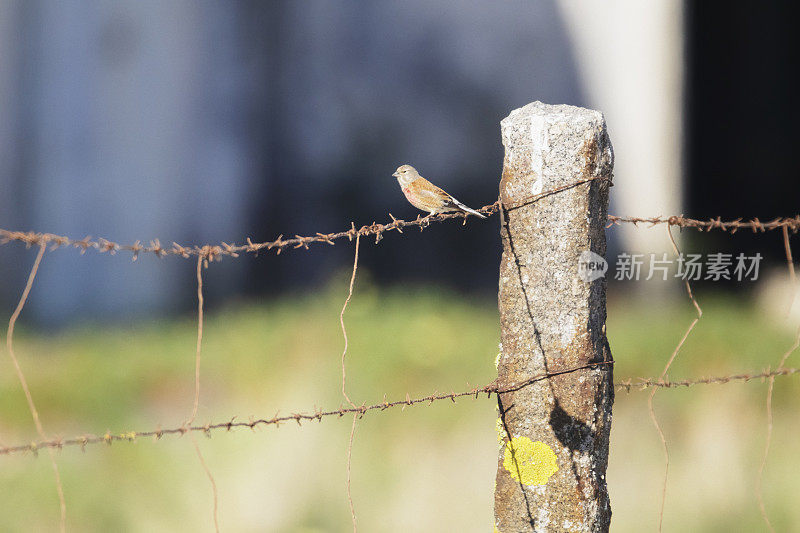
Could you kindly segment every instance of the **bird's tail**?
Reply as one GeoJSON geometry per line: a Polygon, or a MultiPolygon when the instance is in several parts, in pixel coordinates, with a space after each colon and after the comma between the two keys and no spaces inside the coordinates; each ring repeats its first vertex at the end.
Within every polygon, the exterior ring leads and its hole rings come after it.
{"type": "Polygon", "coordinates": [[[486,218],[485,216],[477,211],[470,208],[451,196],[451,200],[454,207],[465,212],[473,214],[481,218],[486,218]]]}

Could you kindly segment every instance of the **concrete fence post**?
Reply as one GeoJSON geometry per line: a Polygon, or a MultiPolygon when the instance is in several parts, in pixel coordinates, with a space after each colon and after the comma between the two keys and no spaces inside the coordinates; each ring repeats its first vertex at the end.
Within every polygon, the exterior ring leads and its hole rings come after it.
{"type": "Polygon", "coordinates": [[[500,123],[505,154],[500,190],[503,252],[500,270],[499,307],[501,322],[501,351],[498,361],[498,388],[508,391],[498,395],[500,445],[495,492],[495,532],[512,533],[527,531],[599,532],[609,530],[611,514],[606,478],[613,395],[612,359],[606,338],[605,227],[614,156],[601,112],[563,105],[555,106],[534,102],[512,112],[500,123]],[[535,375],[564,373],[518,387],[535,375]]]}

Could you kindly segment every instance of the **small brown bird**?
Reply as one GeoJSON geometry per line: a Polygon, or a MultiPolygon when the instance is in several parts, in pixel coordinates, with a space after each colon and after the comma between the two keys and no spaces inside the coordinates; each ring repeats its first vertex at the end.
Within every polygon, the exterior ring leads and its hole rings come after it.
{"type": "Polygon", "coordinates": [[[484,215],[468,207],[443,190],[422,177],[415,168],[409,165],[401,165],[393,175],[398,181],[408,201],[414,206],[421,210],[429,212],[429,216],[440,213],[453,211],[473,214],[484,219],[484,215]]]}

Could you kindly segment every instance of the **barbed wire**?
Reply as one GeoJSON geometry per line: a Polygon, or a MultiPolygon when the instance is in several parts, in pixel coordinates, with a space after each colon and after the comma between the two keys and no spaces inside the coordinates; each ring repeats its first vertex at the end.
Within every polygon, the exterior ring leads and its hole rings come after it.
{"type": "Polygon", "coordinates": [[[779,217],[767,222],[762,222],[757,218],[746,220],[739,218],[732,220],[724,221],[719,217],[703,220],[687,218],[683,216],[655,217],[644,218],[638,217],[624,217],[612,215],[608,215],[609,227],[624,223],[657,225],[662,224],[683,228],[693,228],[702,231],[709,231],[717,229],[733,234],[742,229],[751,229],[754,233],[765,232],[784,228],[796,233],[800,230],[800,214],[793,217],[779,217]]]}
{"type": "MultiPolygon", "coordinates": [[[[198,296],[198,336],[195,360],[195,394],[191,418],[179,427],[135,432],[87,434],[67,439],[58,438],[49,440],[39,431],[41,440],[14,446],[0,446],[0,456],[30,452],[36,455],[44,448],[50,453],[64,447],[78,446],[85,451],[87,445],[103,443],[110,445],[116,441],[134,441],[143,437],[152,437],[157,440],[164,436],[189,434],[214,490],[214,519],[218,530],[216,485],[194,438],[200,431],[210,438],[212,431],[271,426],[293,421],[300,425],[304,422],[354,415],[348,451],[348,469],[347,486],[354,531],[356,524],[350,489],[350,457],[356,421],[368,412],[435,402],[470,397],[478,398],[482,394],[499,396],[563,374],[612,365],[613,361],[594,363],[536,375],[522,381],[506,385],[493,382],[487,385],[458,392],[440,393],[436,391],[428,396],[391,401],[368,405],[354,405],[345,392],[345,376],[344,359],[347,349],[347,337],[342,316],[352,293],[358,258],[358,245],[360,238],[374,236],[376,245],[383,239],[385,233],[394,230],[402,234],[404,228],[417,227],[422,231],[432,223],[461,218],[467,224],[467,215],[462,213],[445,213],[408,220],[397,219],[390,213],[391,222],[384,224],[374,223],[357,228],[351,221],[349,230],[286,238],[282,235],[272,241],[253,243],[249,237],[244,245],[227,243],[184,246],[174,242],[168,246],[162,246],[158,238],[145,245],[139,240],[130,245],[124,245],[102,238],[94,240],[88,236],[80,240],[48,233],[24,232],[0,229],[0,244],[19,242],[40,247],[40,255],[48,248],[72,247],[84,254],[89,248],[101,253],[131,252],[133,262],[143,253],[153,254],[160,258],[169,255],[197,258],[198,296]],[[348,297],[340,315],[345,343],[342,359],[342,392],[350,406],[326,411],[318,409],[308,412],[240,421],[234,417],[225,422],[202,425],[195,424],[199,393],[199,361],[202,332],[202,281],[200,273],[203,264],[242,254],[274,250],[278,255],[285,249],[309,248],[311,244],[333,244],[344,238],[356,242],[356,252],[348,297]]],[[[800,373],[800,369],[782,366],[788,356],[798,346],[799,341],[785,354],[776,370],[671,381],[666,376],[672,361],[702,314],[687,282],[688,295],[698,311],[698,316],[689,327],[658,378],[632,378],[615,382],[614,388],[628,392],[650,389],[650,411],[666,452],[666,440],[655,418],[652,403],[653,394],[660,389],[673,389],[703,384],[721,384],[757,380],[769,380],[767,441],[759,477],[766,461],[771,433],[771,396],[775,377],[800,373]]],[[[791,278],[795,279],[788,234],[800,232],[800,215],[777,218],[763,222],[756,218],[748,220],[741,218],[724,221],[719,217],[704,220],[687,218],[683,216],[627,217],[608,215],[606,227],[628,224],[665,225],[674,248],[675,244],[669,229],[673,227],[694,229],[707,232],[718,230],[730,233],[748,229],[756,234],[781,229],[791,278]]],[[[489,217],[501,209],[512,210],[528,205],[544,197],[595,181],[611,182],[609,177],[598,176],[579,180],[532,196],[511,204],[502,204],[500,200],[476,210],[489,217]]],[[[659,526],[663,515],[666,485],[665,471],[659,526]]],[[[769,525],[759,491],[759,500],[765,521],[769,525]]],[[[63,499],[62,495],[62,528],[64,520],[63,499]]],[[[666,468],[670,464],[666,455],[666,468]]]]}
{"type": "MultiPolygon", "coordinates": [[[[39,450],[79,446],[83,451],[88,445],[103,443],[110,445],[115,442],[132,442],[138,439],[152,437],[156,439],[171,435],[183,435],[190,432],[201,432],[210,437],[212,431],[219,430],[229,431],[239,428],[255,429],[260,426],[279,426],[283,423],[294,422],[301,426],[303,422],[320,421],[325,418],[334,417],[340,418],[351,413],[361,418],[370,411],[382,411],[400,406],[404,411],[406,407],[445,400],[455,403],[457,399],[467,397],[477,398],[482,394],[493,395],[514,392],[538,382],[558,376],[582,370],[613,364],[613,361],[589,364],[553,372],[538,374],[522,381],[504,386],[494,382],[484,386],[458,392],[442,393],[436,391],[428,396],[412,398],[407,394],[405,399],[358,406],[327,410],[316,409],[312,412],[298,412],[285,415],[276,414],[271,418],[251,418],[247,421],[239,421],[236,416],[226,422],[188,425],[170,428],[116,433],[107,432],[101,435],[88,434],[66,439],[59,438],[47,441],[36,441],[26,444],[0,447],[0,455],[11,455],[26,452],[37,454],[39,450]]],[[[759,372],[704,377],[674,381],[651,378],[630,378],[615,382],[615,388],[629,393],[653,388],[676,389],[698,385],[723,384],[799,374],[800,368],[787,367],[759,372]]]]}
{"type": "Polygon", "coordinates": [[[630,378],[615,382],[615,388],[628,392],[648,389],[653,388],[684,388],[702,384],[726,384],[731,382],[740,381],[746,382],[758,379],[762,380],[772,377],[785,376],[800,373],[800,368],[781,368],[774,370],[767,370],[757,373],[736,374],[721,376],[711,376],[685,380],[671,381],[668,379],[661,380],[654,378],[635,378],[635,380],[630,378]]]}
{"type": "MultiPolygon", "coordinates": [[[[309,244],[320,243],[334,245],[336,240],[346,238],[350,241],[359,236],[375,236],[377,244],[383,237],[383,233],[394,230],[403,233],[402,228],[419,227],[421,231],[431,223],[456,218],[462,218],[466,224],[466,215],[459,213],[445,213],[423,217],[408,221],[396,218],[389,213],[392,222],[385,224],[374,223],[356,228],[353,222],[349,230],[326,234],[318,233],[312,236],[301,236],[285,239],[281,234],[276,240],[256,243],[247,238],[247,244],[239,245],[223,242],[217,245],[194,245],[184,246],[175,242],[164,247],[157,238],[144,245],[138,239],[133,245],[124,245],[102,238],[95,240],[88,236],[79,240],[60,235],[45,233],[12,231],[0,228],[0,245],[15,241],[24,243],[28,246],[45,244],[53,249],[64,247],[74,247],[82,253],[90,249],[103,253],[115,254],[120,251],[131,252],[133,261],[137,260],[140,254],[149,253],[162,257],[173,255],[188,258],[195,256],[202,256],[208,261],[218,261],[224,256],[237,257],[242,253],[254,253],[275,250],[278,255],[286,248],[300,248],[309,249],[309,244]]],[[[496,202],[477,210],[488,215],[494,213],[498,207],[496,202]]]]}
{"type": "MultiPolygon", "coordinates": [[[[659,389],[654,387],[650,391],[648,398],[648,414],[659,436],[665,458],[665,466],[660,503],[658,523],[658,532],[662,532],[664,509],[665,509],[667,485],[670,457],[665,435],[657,418],[654,407],[654,398],[659,389]]],[[[669,369],[689,336],[702,317],[703,312],[694,295],[688,279],[683,280],[687,295],[695,309],[697,315],[693,319],[667,361],[659,377],[659,380],[664,380],[668,374],[669,369]]],[[[682,255],[672,233],[672,225],[665,225],[667,235],[676,257],[682,255]]]]}
{"type": "MultiPolygon", "coordinates": [[[[229,244],[225,242],[215,245],[194,245],[184,246],[174,242],[169,246],[163,246],[157,238],[144,245],[138,240],[130,245],[124,245],[102,238],[93,241],[89,236],[82,239],[73,239],[66,236],[47,233],[25,232],[0,229],[0,245],[13,241],[24,243],[29,246],[45,243],[53,249],[64,247],[74,247],[83,253],[90,248],[100,253],[114,254],[121,251],[131,252],[135,262],[141,253],[150,253],[160,257],[172,255],[187,258],[200,255],[209,261],[220,260],[223,256],[238,257],[240,253],[254,253],[275,250],[278,255],[286,248],[309,248],[309,244],[318,243],[334,244],[336,240],[347,238],[351,241],[357,236],[376,236],[376,243],[382,240],[384,233],[395,230],[401,233],[403,228],[418,227],[422,230],[431,223],[461,217],[466,223],[466,215],[459,213],[446,213],[409,220],[398,219],[389,213],[392,222],[385,224],[374,223],[357,228],[353,224],[349,230],[326,234],[318,233],[312,236],[299,236],[284,240],[283,235],[272,241],[254,243],[248,238],[245,245],[229,244]]],[[[716,229],[733,233],[741,229],[751,229],[755,234],[785,228],[796,234],[800,230],[800,215],[793,217],[781,217],[762,223],[757,217],[746,222],[741,219],[722,221],[719,217],[707,220],[692,219],[680,216],[641,218],[608,215],[609,227],[625,223],[658,225],[667,223],[671,226],[709,231],[716,229]]],[[[491,215],[498,211],[499,201],[478,209],[482,214],[491,215]]]]}
{"type": "MultiPolygon", "coordinates": [[[[278,254],[288,248],[300,248],[309,249],[309,245],[322,243],[334,245],[335,241],[346,238],[351,241],[357,237],[375,236],[376,244],[382,240],[385,233],[393,230],[402,233],[403,228],[418,227],[421,231],[432,223],[459,218],[466,224],[467,215],[462,213],[444,213],[408,220],[398,219],[390,213],[391,222],[384,224],[374,223],[356,228],[352,221],[350,230],[304,236],[298,235],[285,239],[282,234],[276,240],[253,243],[249,237],[246,244],[231,244],[227,243],[183,246],[175,242],[170,245],[162,245],[158,239],[151,240],[147,245],[138,240],[128,246],[103,238],[94,240],[89,236],[79,239],[48,233],[14,231],[0,228],[0,243],[21,242],[29,246],[45,244],[51,248],[70,247],[78,249],[82,254],[91,249],[104,253],[130,252],[135,262],[143,252],[161,257],[173,255],[185,258],[201,256],[207,261],[221,260],[224,256],[237,257],[242,253],[258,254],[263,251],[274,251],[278,254]]],[[[693,228],[703,231],[720,230],[733,233],[741,229],[750,229],[755,233],[783,229],[797,233],[800,229],[800,214],[793,217],[779,217],[765,223],[756,218],[746,221],[741,218],[725,221],[718,217],[705,220],[694,219],[678,216],[641,218],[608,215],[608,227],[625,223],[658,225],[663,224],[684,228],[693,228]]],[[[504,209],[516,209],[542,198],[591,181],[608,179],[601,177],[580,180],[533,196],[504,209]]],[[[481,213],[489,216],[499,211],[500,200],[476,210],[481,213]]]]}

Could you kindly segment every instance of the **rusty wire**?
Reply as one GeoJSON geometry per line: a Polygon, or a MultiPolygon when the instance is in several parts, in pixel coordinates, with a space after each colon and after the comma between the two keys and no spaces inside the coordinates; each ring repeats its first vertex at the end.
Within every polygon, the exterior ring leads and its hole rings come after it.
{"type": "MultiPolygon", "coordinates": [[[[149,253],[161,257],[173,255],[183,257],[201,256],[207,261],[221,260],[224,256],[237,257],[242,253],[257,253],[274,250],[278,254],[288,248],[303,248],[308,250],[310,244],[321,243],[332,245],[338,240],[346,238],[351,241],[357,237],[374,236],[376,244],[382,240],[385,233],[394,230],[402,234],[403,228],[416,227],[422,230],[431,223],[452,219],[462,219],[466,225],[467,215],[463,213],[444,213],[408,220],[397,219],[390,213],[391,222],[384,224],[374,223],[356,228],[352,221],[350,229],[343,231],[303,236],[299,235],[286,239],[281,234],[276,240],[256,243],[247,238],[245,244],[229,244],[225,242],[215,245],[192,245],[184,246],[174,242],[170,245],[162,245],[158,239],[151,240],[147,245],[138,240],[128,246],[102,238],[94,240],[89,236],[79,239],[48,233],[13,231],[0,228],[0,244],[11,242],[21,242],[28,246],[45,244],[53,249],[61,247],[72,247],[84,254],[89,248],[101,253],[131,252],[134,262],[142,253],[149,253]]],[[[746,221],[741,218],[725,221],[718,217],[705,220],[692,219],[680,216],[640,218],[608,215],[608,227],[624,223],[657,225],[662,224],[684,228],[693,228],[703,231],[720,230],[733,233],[741,229],[750,229],[755,233],[781,229],[795,233],[800,232],[800,216],[777,218],[763,223],[757,218],[746,221]]],[[[607,177],[600,176],[580,180],[531,196],[504,208],[515,209],[532,203],[542,198],[594,181],[608,181],[607,177]]],[[[477,210],[486,215],[492,215],[500,209],[500,199],[477,210]]]]}
{"type": "MultiPolygon", "coordinates": [[[[47,247],[43,243],[40,247],[30,272],[25,287],[17,305],[9,321],[6,339],[6,346],[16,372],[21,387],[25,395],[29,410],[38,434],[42,439],[46,439],[46,435],[28,384],[13,348],[13,336],[16,322],[27,300],[35,278],[47,247]]],[[[48,454],[54,474],[60,510],[60,516],[59,529],[62,533],[66,531],[66,502],[59,468],[56,461],[53,449],[49,447],[48,454]]]]}
{"type": "MultiPolygon", "coordinates": [[[[134,261],[138,259],[140,254],[151,253],[160,258],[172,255],[187,258],[194,256],[201,256],[208,261],[220,261],[224,256],[239,257],[240,253],[254,253],[275,250],[278,255],[287,248],[303,248],[308,250],[310,244],[323,243],[334,245],[336,240],[346,238],[350,241],[360,236],[374,236],[377,244],[383,238],[383,234],[389,231],[395,230],[401,233],[404,227],[419,227],[421,231],[431,223],[456,218],[466,219],[466,215],[461,213],[445,213],[423,217],[408,221],[396,218],[389,213],[392,222],[385,224],[374,223],[356,228],[353,222],[349,230],[326,234],[318,233],[312,236],[296,236],[285,240],[282,235],[273,241],[254,243],[247,237],[247,244],[239,245],[223,242],[217,245],[194,245],[184,246],[174,242],[164,247],[157,238],[146,245],[138,241],[131,245],[124,245],[102,238],[95,240],[88,236],[79,240],[64,236],[47,233],[23,232],[0,229],[0,244],[11,242],[22,242],[28,246],[45,244],[53,249],[64,247],[74,247],[84,254],[86,250],[93,249],[100,253],[116,254],[121,251],[130,252],[134,261]]],[[[497,202],[480,208],[480,212],[490,215],[497,210],[497,202]]]]}
{"type": "MultiPolygon", "coordinates": [[[[516,391],[535,383],[562,375],[614,363],[609,361],[589,364],[553,372],[538,374],[527,379],[505,386],[493,382],[487,385],[459,392],[441,393],[436,391],[424,397],[412,398],[407,394],[405,399],[336,409],[324,411],[319,408],[313,412],[301,412],[284,415],[277,413],[271,418],[251,418],[247,421],[238,421],[236,416],[226,422],[158,429],[139,432],[133,431],[118,433],[107,432],[102,435],[86,434],[72,438],[33,442],[26,444],[0,447],[0,455],[9,455],[30,452],[37,454],[40,449],[59,449],[78,446],[84,451],[87,445],[103,443],[110,445],[116,442],[135,441],[140,438],[152,437],[158,439],[170,435],[183,435],[190,432],[201,432],[210,437],[212,431],[245,428],[253,430],[261,426],[278,426],[286,422],[295,422],[301,426],[303,422],[320,421],[324,418],[345,416],[351,414],[361,417],[371,411],[383,411],[396,407],[406,407],[445,400],[455,403],[457,399],[465,397],[477,398],[482,394],[492,395],[503,394],[516,391]]],[[[800,368],[786,367],[780,369],[749,373],[705,377],[675,381],[652,378],[629,378],[615,383],[615,388],[626,392],[646,390],[655,387],[669,389],[681,388],[704,384],[724,384],[734,382],[748,382],[754,380],[763,380],[773,377],[800,374],[800,368]]]]}
{"type": "MultiPolygon", "coordinates": [[[[660,439],[665,458],[665,468],[662,486],[662,490],[658,523],[658,529],[659,533],[662,531],[664,511],[666,500],[667,485],[670,457],[665,436],[656,416],[654,406],[654,398],[659,388],[653,387],[648,396],[648,409],[649,415],[656,429],[660,439]]],[[[674,349],[663,370],[659,377],[660,381],[665,379],[669,370],[677,355],[692,331],[702,317],[703,312],[694,295],[688,279],[683,279],[688,297],[694,306],[697,314],[674,349]]],[[[675,254],[677,257],[681,255],[671,230],[672,225],[665,225],[667,234],[675,254]]]]}
{"type": "MultiPolygon", "coordinates": [[[[370,411],[409,406],[449,399],[455,403],[457,398],[472,396],[476,398],[481,394],[499,396],[560,375],[614,363],[603,362],[537,375],[517,383],[502,386],[496,382],[482,387],[459,392],[437,393],[413,399],[407,394],[405,400],[358,406],[347,397],[344,387],[344,355],[347,349],[347,336],[342,322],[345,344],[342,360],[342,392],[350,406],[328,411],[316,410],[312,413],[299,413],[237,422],[235,417],[227,422],[202,425],[194,424],[197,408],[199,384],[198,367],[202,322],[202,282],[200,276],[201,265],[225,257],[237,257],[241,254],[275,250],[278,255],[287,248],[309,249],[309,245],[322,243],[333,245],[340,239],[357,240],[353,279],[357,262],[358,244],[361,237],[374,236],[376,245],[382,240],[386,232],[394,230],[403,234],[403,228],[417,227],[422,231],[432,223],[457,218],[467,222],[466,213],[446,213],[417,218],[409,221],[397,219],[390,213],[391,222],[384,224],[373,223],[356,228],[354,223],[345,231],[307,236],[296,235],[285,240],[283,235],[272,241],[254,243],[248,238],[245,244],[192,245],[187,247],[174,242],[169,246],[162,246],[157,238],[144,245],[139,240],[130,245],[122,245],[102,238],[94,240],[88,236],[79,240],[48,233],[23,232],[0,229],[0,244],[16,242],[47,248],[72,247],[84,254],[89,248],[101,253],[131,252],[134,262],[143,252],[161,257],[172,255],[186,258],[198,257],[199,324],[196,359],[195,394],[192,417],[180,427],[139,432],[109,433],[101,435],[86,434],[75,438],[46,440],[43,434],[41,441],[15,446],[0,446],[0,456],[46,449],[50,452],[68,446],[80,446],[84,451],[87,444],[105,443],[109,445],[116,441],[134,441],[142,436],[158,439],[165,435],[182,435],[188,432],[214,490],[214,518],[218,530],[216,485],[194,438],[194,433],[203,431],[209,437],[212,430],[267,426],[278,426],[283,422],[295,421],[299,426],[304,422],[335,416],[354,415],[348,451],[348,496],[355,531],[355,515],[350,494],[350,453],[356,420],[370,411]]],[[[794,282],[794,267],[788,240],[789,231],[796,234],[800,229],[800,216],[777,218],[763,222],[757,218],[746,220],[742,218],[724,221],[719,217],[704,220],[687,218],[683,216],[627,217],[607,215],[608,227],[624,224],[676,227],[708,232],[718,230],[733,234],[740,230],[750,230],[756,234],[781,229],[791,276],[794,282]]],[[[777,369],[754,373],[704,377],[670,382],[666,373],[677,352],[696,323],[695,319],[678,345],[659,378],[626,379],[615,383],[615,388],[626,391],[650,389],[650,408],[652,416],[652,396],[660,388],[672,389],[703,384],[718,384],[759,379],[769,381],[768,409],[775,377],[799,373],[800,369],[783,367],[784,357],[777,369]]],[[[512,210],[531,204],[542,198],[594,181],[610,181],[609,177],[599,176],[579,180],[532,196],[511,204],[502,204],[501,199],[477,210],[483,214],[492,215],[501,209],[512,210]]],[[[769,435],[759,476],[763,470],[769,448],[769,435]]],[[[687,284],[690,299],[702,315],[687,284]]],[[[766,523],[770,525],[763,508],[759,492],[759,501],[766,523]]],[[[656,425],[666,450],[666,442],[656,421],[656,425]]],[[[664,495],[662,494],[661,516],[663,516],[664,495]]],[[[352,278],[347,302],[352,294],[352,278]]]]}
{"type": "MultiPolygon", "coordinates": [[[[398,219],[389,213],[392,222],[385,224],[374,223],[357,228],[352,224],[349,230],[326,234],[318,233],[312,236],[299,236],[284,240],[283,235],[272,241],[253,243],[248,237],[246,245],[236,245],[223,242],[217,245],[183,245],[173,242],[171,246],[163,246],[157,238],[144,245],[138,239],[133,245],[124,245],[102,238],[93,240],[88,236],[80,240],[49,233],[25,232],[0,229],[0,243],[21,242],[29,246],[45,244],[53,249],[64,247],[73,247],[84,253],[91,248],[102,253],[116,254],[121,251],[130,252],[134,261],[143,253],[150,253],[160,257],[173,255],[187,258],[200,255],[209,261],[221,260],[224,256],[237,257],[242,253],[254,253],[275,250],[278,255],[286,248],[300,248],[309,249],[309,244],[322,243],[334,245],[336,240],[347,238],[351,241],[357,236],[374,236],[377,242],[383,239],[383,234],[394,229],[402,234],[402,228],[419,227],[421,231],[431,223],[458,218],[466,221],[466,215],[459,213],[445,213],[409,220],[398,219]]],[[[706,220],[691,219],[679,216],[642,218],[608,215],[608,227],[619,225],[624,223],[657,225],[662,224],[683,228],[692,228],[702,231],[720,230],[733,233],[743,229],[751,229],[755,234],[784,228],[793,233],[800,231],[800,214],[793,217],[779,217],[767,222],[761,222],[757,217],[746,221],[740,218],[723,222],[719,217],[706,220]]],[[[499,205],[498,201],[478,209],[482,214],[491,215],[498,211],[499,205]]],[[[543,197],[556,191],[548,191],[536,196],[543,197]]],[[[522,207],[516,204],[512,208],[522,207]]]]}
{"type": "MultiPolygon", "coordinates": [[[[124,245],[102,238],[94,240],[89,236],[79,240],[49,233],[24,232],[0,229],[0,244],[16,241],[24,243],[28,246],[45,244],[53,249],[61,247],[74,247],[82,253],[91,248],[101,253],[115,254],[119,251],[131,252],[134,262],[141,253],[151,253],[159,257],[175,255],[187,258],[194,256],[201,256],[208,261],[220,260],[223,256],[238,257],[240,253],[258,253],[264,250],[275,250],[278,255],[286,248],[303,248],[308,250],[311,243],[323,243],[334,245],[336,240],[346,238],[350,241],[361,236],[375,236],[376,244],[382,240],[384,233],[395,230],[401,233],[404,227],[419,227],[421,231],[432,222],[437,222],[460,217],[466,225],[467,213],[442,213],[425,217],[419,216],[414,220],[408,221],[396,218],[389,212],[392,222],[385,224],[374,223],[357,228],[353,222],[349,230],[325,234],[318,232],[312,236],[304,236],[296,235],[292,238],[284,239],[282,234],[274,241],[254,243],[247,237],[247,244],[239,245],[223,242],[217,245],[194,245],[184,246],[174,242],[169,246],[162,246],[158,239],[151,240],[146,246],[139,239],[131,245],[124,245]]],[[[540,193],[524,199],[510,208],[518,208],[550,195],[596,180],[608,180],[604,176],[584,179],[540,193]]],[[[499,200],[476,210],[489,216],[499,209],[499,200]]]]}
{"type": "Polygon", "coordinates": [[[702,231],[721,230],[732,234],[743,229],[751,229],[755,234],[780,229],[790,230],[794,233],[800,232],[800,214],[793,217],[778,217],[765,223],[756,218],[746,220],[739,218],[733,220],[723,221],[720,217],[710,218],[706,220],[693,219],[682,216],[656,217],[643,218],[637,217],[624,217],[612,215],[608,215],[608,227],[624,223],[657,225],[662,224],[668,224],[673,227],[692,228],[702,231]]]}
{"type": "Polygon", "coordinates": [[[736,374],[721,376],[711,376],[685,380],[671,381],[668,379],[663,380],[652,378],[645,378],[627,379],[615,382],[615,388],[629,392],[632,390],[643,390],[655,387],[660,388],[683,388],[703,384],[726,384],[731,382],[740,381],[747,382],[753,380],[764,380],[772,377],[792,375],[800,372],[800,368],[791,368],[787,367],[774,370],[767,370],[757,373],[736,374]]]}

